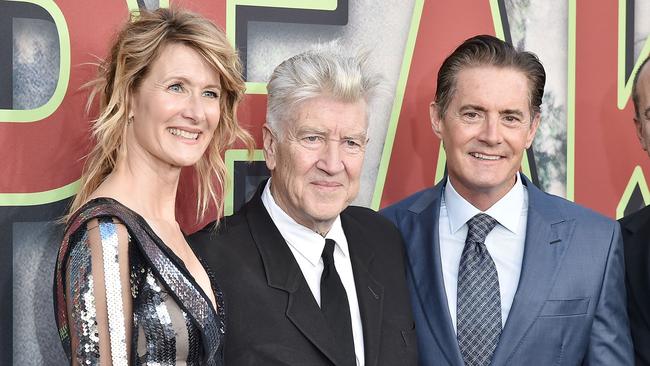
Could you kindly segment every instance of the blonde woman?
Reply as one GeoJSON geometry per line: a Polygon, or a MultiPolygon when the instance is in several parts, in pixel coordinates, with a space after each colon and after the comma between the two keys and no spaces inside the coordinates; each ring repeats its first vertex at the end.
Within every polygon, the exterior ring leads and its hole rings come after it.
{"type": "Polygon", "coordinates": [[[154,364],[221,365],[225,318],[224,299],[216,283],[188,245],[175,217],[175,202],[181,168],[193,165],[197,174],[198,212],[203,215],[211,201],[222,207],[218,194],[224,186],[225,166],[220,154],[238,139],[251,146],[251,137],[236,123],[235,110],[244,90],[238,57],[222,31],[204,17],[182,10],[159,9],[155,11],[134,13],[118,34],[93,86],[93,92],[100,100],[100,115],[92,126],[95,145],[87,161],[82,178],[82,188],[72,204],[64,238],[59,251],[54,283],[56,319],[64,349],[73,364],[125,365],[154,364]]]}

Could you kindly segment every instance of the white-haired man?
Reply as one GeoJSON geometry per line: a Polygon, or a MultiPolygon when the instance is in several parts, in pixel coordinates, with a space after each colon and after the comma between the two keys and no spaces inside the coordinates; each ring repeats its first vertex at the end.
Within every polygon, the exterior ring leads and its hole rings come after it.
{"type": "Polygon", "coordinates": [[[215,271],[217,279],[226,296],[228,315],[224,361],[229,365],[416,365],[416,339],[405,276],[402,240],[395,227],[386,219],[369,209],[349,206],[357,194],[367,139],[369,99],[378,85],[377,77],[366,72],[365,57],[345,55],[334,45],[326,45],[290,58],[276,68],[268,85],[267,123],[263,128],[264,152],[271,179],[261,185],[255,196],[235,215],[221,222],[216,236],[208,228],[190,238],[195,247],[215,271]]]}

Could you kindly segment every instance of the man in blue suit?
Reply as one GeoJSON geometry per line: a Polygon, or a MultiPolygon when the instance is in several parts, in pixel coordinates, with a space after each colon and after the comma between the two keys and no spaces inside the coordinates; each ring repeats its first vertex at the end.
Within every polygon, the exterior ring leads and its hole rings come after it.
{"type": "Polygon", "coordinates": [[[443,143],[447,159],[447,177],[434,187],[415,194],[383,211],[399,228],[405,241],[408,258],[407,277],[414,311],[421,365],[633,365],[633,354],[626,310],[623,252],[619,226],[615,221],[563,199],[540,191],[519,170],[524,152],[531,144],[539,124],[545,77],[543,66],[534,54],[520,51],[492,36],[477,36],[464,42],[443,63],[438,73],[436,97],[430,108],[432,128],[443,143]]]}

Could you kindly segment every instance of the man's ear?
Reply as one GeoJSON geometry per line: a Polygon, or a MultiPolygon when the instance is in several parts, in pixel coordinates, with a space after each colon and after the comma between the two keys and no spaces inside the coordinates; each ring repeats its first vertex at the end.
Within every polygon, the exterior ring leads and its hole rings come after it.
{"type": "Polygon", "coordinates": [[[277,140],[275,135],[272,131],[270,126],[265,123],[262,128],[263,140],[263,149],[266,165],[269,170],[273,171],[276,165],[277,140]]]}
{"type": "Polygon", "coordinates": [[[429,112],[432,129],[436,136],[442,139],[441,128],[442,130],[442,122],[440,116],[439,118],[439,113],[438,106],[435,102],[431,102],[429,106],[429,112]]]}
{"type": "Polygon", "coordinates": [[[647,148],[647,143],[645,140],[645,136],[643,130],[643,125],[641,121],[638,118],[634,117],[633,120],[634,120],[636,133],[642,148],[644,151],[648,151],[647,148]]]}
{"type": "Polygon", "coordinates": [[[531,146],[535,136],[541,120],[541,113],[537,112],[536,112],[534,117],[532,121],[531,122],[530,130],[529,130],[526,142],[526,146],[527,150],[531,146]]]}

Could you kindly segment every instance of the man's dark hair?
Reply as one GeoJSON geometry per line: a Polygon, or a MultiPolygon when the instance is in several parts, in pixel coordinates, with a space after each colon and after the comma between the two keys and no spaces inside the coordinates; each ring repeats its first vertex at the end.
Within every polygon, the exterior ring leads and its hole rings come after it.
{"type": "Polygon", "coordinates": [[[516,69],[524,73],[529,81],[529,102],[532,119],[535,114],[540,112],[546,76],[544,68],[536,55],[530,52],[516,50],[513,46],[491,35],[479,35],[466,40],[446,58],[438,72],[435,102],[438,107],[439,117],[443,117],[455,91],[457,75],[464,69],[482,66],[491,66],[516,69]]]}
{"type": "Polygon", "coordinates": [[[640,104],[638,89],[637,85],[638,85],[639,76],[641,73],[644,67],[650,59],[649,55],[641,64],[638,69],[634,77],[632,87],[632,98],[635,111],[635,118],[638,120],[640,117],[640,107],[639,102],[640,104]]]}

